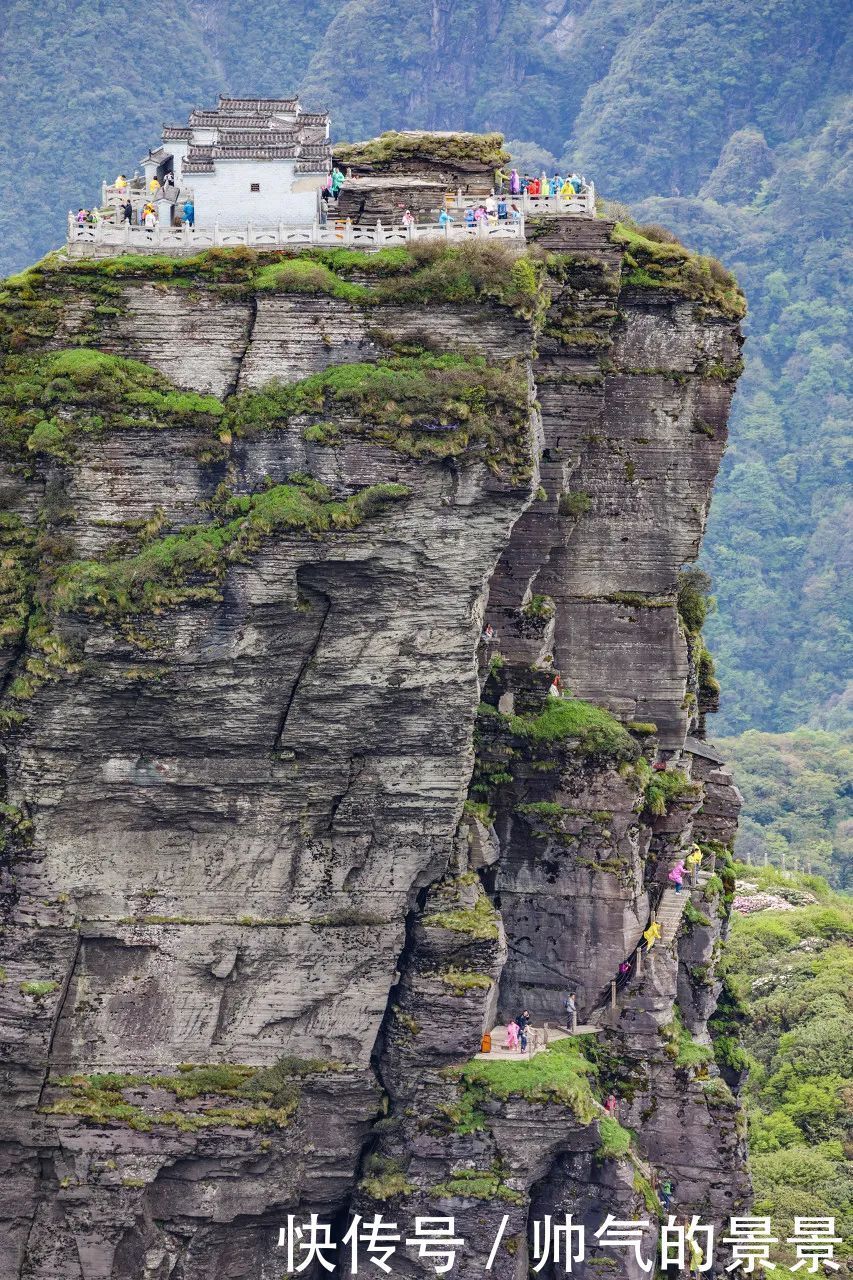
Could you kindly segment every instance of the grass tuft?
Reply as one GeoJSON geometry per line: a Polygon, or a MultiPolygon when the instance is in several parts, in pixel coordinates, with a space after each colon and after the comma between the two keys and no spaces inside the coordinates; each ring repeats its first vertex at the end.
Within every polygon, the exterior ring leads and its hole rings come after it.
{"type": "Polygon", "coordinates": [[[486,1095],[504,1100],[517,1096],[536,1104],[557,1103],[567,1106],[582,1123],[590,1123],[599,1113],[588,1079],[598,1069],[585,1057],[580,1038],[566,1038],[557,1041],[547,1050],[526,1061],[474,1059],[461,1069],[450,1069],[463,1083],[463,1091],[471,1092],[475,1103],[486,1095]]]}
{"type": "Polygon", "coordinates": [[[548,698],[543,711],[537,716],[513,716],[508,718],[511,732],[535,743],[551,744],[575,739],[580,753],[589,756],[607,756],[623,761],[635,761],[639,754],[639,748],[627,730],[613,715],[604,709],[576,698],[548,698]]]}

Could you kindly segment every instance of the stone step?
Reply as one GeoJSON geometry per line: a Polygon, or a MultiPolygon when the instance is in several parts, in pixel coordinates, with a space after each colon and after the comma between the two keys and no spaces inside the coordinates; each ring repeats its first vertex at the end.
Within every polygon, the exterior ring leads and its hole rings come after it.
{"type": "Polygon", "coordinates": [[[690,894],[685,888],[679,893],[674,889],[666,888],[663,894],[656,913],[656,918],[661,927],[661,943],[666,944],[672,941],[675,937],[679,927],[685,904],[690,894]]]}

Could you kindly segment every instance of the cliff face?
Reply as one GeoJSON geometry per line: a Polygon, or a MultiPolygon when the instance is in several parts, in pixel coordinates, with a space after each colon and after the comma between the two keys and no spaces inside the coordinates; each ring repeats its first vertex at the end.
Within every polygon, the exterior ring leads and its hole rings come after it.
{"type": "MultiPolygon", "coordinates": [[[[719,1216],[746,1196],[739,1112],[707,1049],[737,796],[725,767],[702,742],[701,639],[678,618],[677,571],[696,554],[723,445],[740,341],[735,313],[712,282],[676,268],[657,278],[609,222],[546,219],[521,259],[487,249],[306,256],[296,264],[225,251],[196,262],[47,263],[12,281],[3,296],[3,384],[5,825],[1,1007],[5,1059],[0,1274],[47,1280],[278,1278],[277,1228],[289,1211],[346,1225],[347,1211],[381,1212],[406,1227],[417,1213],[454,1213],[468,1247],[456,1267],[479,1275],[504,1212],[510,1220],[494,1269],[502,1276],[526,1274],[528,1223],[546,1213],[650,1217],[654,1169],[674,1177],[679,1211],[719,1216]],[[529,1064],[471,1061],[484,1031],[527,1006],[537,1027],[560,1025],[568,989],[596,1035],[559,1043],[529,1064]],[[638,964],[634,954],[673,861],[700,840],[706,873],[673,931],[638,964]],[[614,1088],[637,1139],[630,1151],[602,1146],[600,1096],[614,1088]],[[625,959],[633,971],[610,1009],[610,982],[625,959]],[[548,698],[555,672],[572,697],[548,698]]],[[[398,1253],[395,1271],[419,1273],[430,1264],[398,1253]]]]}

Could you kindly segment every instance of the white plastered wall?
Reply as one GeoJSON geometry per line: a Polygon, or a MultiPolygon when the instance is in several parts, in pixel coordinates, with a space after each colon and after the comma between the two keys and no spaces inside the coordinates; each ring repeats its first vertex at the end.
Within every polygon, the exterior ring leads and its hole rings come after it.
{"type": "Polygon", "coordinates": [[[213,172],[187,174],[186,185],[195,189],[195,224],[200,227],[212,227],[217,220],[222,227],[241,226],[250,222],[258,225],[293,224],[310,224],[315,220],[317,209],[317,188],[322,185],[323,178],[307,179],[302,175],[296,181],[294,160],[218,160],[213,172]],[[252,191],[252,184],[257,184],[259,190],[252,191]]]}

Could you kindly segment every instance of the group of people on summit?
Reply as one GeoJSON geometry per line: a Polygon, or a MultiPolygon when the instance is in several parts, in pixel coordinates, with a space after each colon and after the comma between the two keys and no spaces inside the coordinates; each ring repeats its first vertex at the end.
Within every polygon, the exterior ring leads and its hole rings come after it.
{"type": "Polygon", "coordinates": [[[560,196],[564,199],[570,199],[582,192],[586,185],[581,176],[574,172],[565,177],[556,171],[550,178],[544,170],[540,176],[533,177],[527,174],[520,176],[518,170],[514,168],[509,171],[497,170],[495,177],[495,192],[502,195],[506,186],[510,196],[527,194],[531,197],[540,197],[547,198],[560,196]]]}
{"type": "MultiPolygon", "coordinates": [[[[517,168],[496,170],[493,191],[478,204],[469,207],[459,214],[459,219],[470,230],[481,224],[520,223],[522,215],[514,197],[546,198],[559,197],[569,200],[586,190],[585,180],[574,172],[565,177],[557,171],[550,177],[544,170],[539,176],[521,175],[517,168]]],[[[185,198],[178,209],[176,203],[179,192],[172,172],[149,180],[146,200],[138,177],[129,184],[127,177],[120,172],[113,186],[119,198],[115,219],[122,224],[138,224],[153,233],[159,222],[157,203],[163,201],[175,208],[176,222],[191,228],[195,226],[195,207],[192,198],[185,198]]],[[[324,206],[337,201],[347,176],[335,165],[320,192],[324,206]]],[[[76,216],[78,227],[93,226],[104,220],[104,213],[98,208],[86,209],[81,207],[76,216]]],[[[449,194],[438,214],[438,224],[445,227],[458,220],[451,211],[456,199],[449,194]]],[[[414,226],[417,218],[407,207],[401,218],[403,226],[414,226]]]]}

